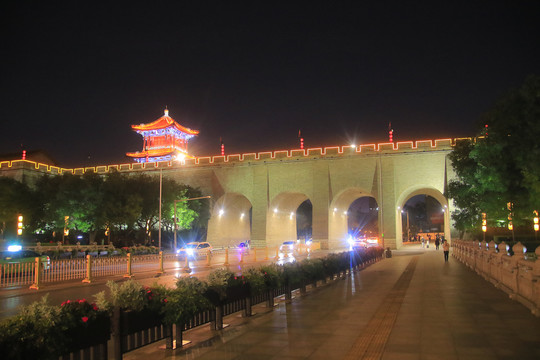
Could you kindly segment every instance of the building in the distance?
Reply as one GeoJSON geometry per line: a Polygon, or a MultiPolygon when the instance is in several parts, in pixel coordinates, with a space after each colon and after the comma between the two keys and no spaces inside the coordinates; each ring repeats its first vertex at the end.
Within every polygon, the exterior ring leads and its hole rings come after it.
{"type": "Polygon", "coordinates": [[[177,123],[173,118],[169,117],[167,108],[165,109],[164,116],[150,123],[146,124],[132,125],[132,129],[144,137],[143,151],[126,153],[127,156],[132,158],[139,163],[176,160],[181,160],[194,157],[188,154],[188,141],[199,133],[199,131],[187,128],[177,123]]]}

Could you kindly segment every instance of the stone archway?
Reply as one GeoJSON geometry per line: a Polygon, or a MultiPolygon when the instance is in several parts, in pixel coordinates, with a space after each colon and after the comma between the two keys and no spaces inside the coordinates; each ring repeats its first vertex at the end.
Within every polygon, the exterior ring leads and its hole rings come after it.
{"type": "Polygon", "coordinates": [[[329,248],[331,249],[342,248],[348,246],[347,240],[348,236],[348,214],[351,204],[356,200],[363,197],[370,197],[376,199],[376,197],[369,193],[359,188],[350,188],[345,190],[344,190],[335,197],[331,203],[328,211],[329,221],[328,219],[329,229],[329,248]]]}
{"type": "Polygon", "coordinates": [[[241,242],[251,239],[251,231],[252,225],[251,212],[252,206],[250,201],[244,195],[237,193],[226,193],[217,200],[213,206],[208,228],[208,241],[214,246],[236,246],[241,242]]]}
{"type": "Polygon", "coordinates": [[[296,215],[298,208],[304,201],[309,200],[305,194],[293,192],[284,192],[279,194],[271,201],[267,214],[267,236],[266,238],[267,246],[277,246],[285,241],[292,240],[297,240],[297,222],[296,215]]]}
{"type": "Polygon", "coordinates": [[[396,203],[396,243],[398,248],[402,246],[403,242],[402,231],[403,226],[402,217],[402,211],[403,207],[407,202],[410,199],[418,195],[426,195],[435,199],[441,206],[443,210],[444,234],[445,238],[450,241],[451,240],[450,221],[450,215],[449,202],[438,189],[427,187],[420,187],[418,188],[411,188],[403,192],[396,203]]]}

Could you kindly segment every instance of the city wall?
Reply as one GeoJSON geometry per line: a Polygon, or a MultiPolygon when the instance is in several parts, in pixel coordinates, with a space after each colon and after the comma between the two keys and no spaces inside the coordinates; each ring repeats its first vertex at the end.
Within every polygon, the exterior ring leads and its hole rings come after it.
{"type": "Polygon", "coordinates": [[[200,189],[204,195],[212,195],[212,211],[208,232],[208,239],[217,245],[227,245],[250,238],[255,246],[275,246],[286,240],[296,239],[296,210],[302,202],[309,199],[313,207],[313,241],[320,241],[323,248],[338,248],[347,245],[344,241],[347,235],[347,210],[353,201],[360,197],[369,196],[376,200],[379,210],[379,227],[384,239],[384,245],[395,249],[402,246],[402,222],[401,209],[408,199],[415,195],[424,194],[432,196],[439,201],[444,212],[446,239],[451,239],[450,212],[453,206],[443,195],[448,182],[454,175],[447,157],[457,139],[441,139],[420,141],[303,149],[204,157],[177,162],[136,163],[68,169],[22,160],[0,162],[0,175],[9,176],[32,185],[38,177],[44,174],[57,175],[67,173],[81,175],[89,171],[101,174],[116,171],[127,173],[141,172],[157,175],[162,172],[163,176],[200,189]],[[251,224],[248,216],[251,209],[251,224]]]}

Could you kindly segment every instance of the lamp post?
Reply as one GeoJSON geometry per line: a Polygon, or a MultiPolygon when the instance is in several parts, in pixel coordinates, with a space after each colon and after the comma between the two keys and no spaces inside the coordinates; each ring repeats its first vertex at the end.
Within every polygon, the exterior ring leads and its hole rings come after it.
{"type": "Polygon", "coordinates": [[[158,238],[158,245],[160,252],[162,248],[161,245],[161,232],[162,220],[161,216],[162,208],[162,187],[163,171],[164,170],[160,169],[159,194],[159,219],[158,238]]]}
{"type": "Polygon", "coordinates": [[[508,220],[508,228],[512,233],[512,241],[515,242],[514,230],[513,223],[512,218],[513,220],[513,204],[512,202],[508,202],[507,205],[508,211],[509,209],[508,220]]]}
{"type": "Polygon", "coordinates": [[[482,213],[482,225],[483,239],[485,243],[485,234],[487,230],[487,224],[486,213],[482,213]]]}
{"type": "Polygon", "coordinates": [[[537,234],[539,230],[539,221],[538,212],[539,211],[535,210],[533,212],[534,217],[533,218],[533,227],[535,234],[535,241],[537,241],[537,234]]]}
{"type": "Polygon", "coordinates": [[[177,202],[181,202],[195,200],[211,198],[211,196],[203,196],[201,197],[191,198],[174,200],[174,248],[176,251],[177,243],[177,202]]]}

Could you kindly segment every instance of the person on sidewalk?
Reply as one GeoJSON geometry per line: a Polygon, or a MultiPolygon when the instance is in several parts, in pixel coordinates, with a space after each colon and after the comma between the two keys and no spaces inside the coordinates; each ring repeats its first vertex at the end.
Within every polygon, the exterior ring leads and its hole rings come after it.
{"type": "Polygon", "coordinates": [[[423,236],[421,236],[421,243],[423,249],[425,246],[425,240],[423,236]]]}
{"type": "Polygon", "coordinates": [[[444,256],[445,262],[448,262],[449,254],[449,245],[448,241],[444,240],[443,241],[443,245],[442,245],[444,253],[444,256]]]}
{"type": "Polygon", "coordinates": [[[438,235],[437,236],[435,242],[436,250],[440,249],[439,248],[440,242],[438,235]]]}

